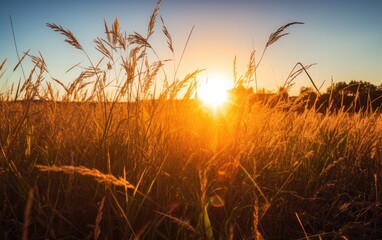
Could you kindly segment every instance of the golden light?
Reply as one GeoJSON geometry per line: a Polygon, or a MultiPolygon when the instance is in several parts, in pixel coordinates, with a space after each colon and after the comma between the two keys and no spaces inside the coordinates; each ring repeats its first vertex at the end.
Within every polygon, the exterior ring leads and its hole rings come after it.
{"type": "Polygon", "coordinates": [[[232,88],[227,79],[223,77],[219,76],[214,76],[209,78],[198,87],[198,97],[206,104],[214,108],[216,108],[222,105],[227,102],[228,98],[228,90],[232,88]]]}

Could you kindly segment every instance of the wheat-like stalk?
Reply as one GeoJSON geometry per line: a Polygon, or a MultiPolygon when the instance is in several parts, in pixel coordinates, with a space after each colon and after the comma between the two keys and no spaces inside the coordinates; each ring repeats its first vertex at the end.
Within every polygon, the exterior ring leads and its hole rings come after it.
{"type": "Polygon", "coordinates": [[[97,213],[96,222],[94,228],[94,239],[97,240],[99,238],[101,231],[100,225],[102,218],[102,213],[104,205],[105,199],[105,197],[104,196],[99,204],[99,208],[97,213]]]}
{"type": "Polygon", "coordinates": [[[165,217],[170,219],[172,221],[185,229],[186,229],[196,235],[202,237],[202,234],[196,229],[192,226],[186,221],[180,219],[169,214],[163,213],[158,211],[154,211],[157,213],[165,217]]]}
{"type": "Polygon", "coordinates": [[[162,28],[163,26],[162,30],[167,39],[167,42],[168,46],[172,53],[174,53],[174,51],[172,39],[162,17],[161,15],[160,17],[162,24],[162,28]]]}
{"type": "Polygon", "coordinates": [[[0,71],[1,71],[7,60],[8,59],[4,59],[0,66],[0,71]]]}
{"type": "Polygon", "coordinates": [[[105,41],[102,39],[98,37],[94,40],[94,42],[97,46],[96,45],[96,50],[97,50],[101,53],[108,58],[113,61],[113,57],[111,53],[106,47],[104,44],[105,41]]]}
{"type": "Polygon", "coordinates": [[[143,94],[146,95],[149,91],[149,90],[152,86],[154,82],[154,79],[157,75],[159,71],[163,66],[165,64],[161,61],[159,61],[154,63],[150,66],[147,66],[146,75],[144,79],[143,86],[143,94]]]}
{"type": "Polygon", "coordinates": [[[158,0],[158,1],[154,10],[151,16],[150,21],[148,26],[148,30],[147,39],[151,37],[150,36],[154,33],[154,30],[156,19],[157,16],[159,11],[161,0],[158,0]]]}
{"type": "Polygon", "coordinates": [[[282,37],[289,34],[290,33],[283,33],[285,29],[292,25],[299,24],[305,24],[302,22],[292,22],[278,28],[275,32],[271,34],[269,38],[267,44],[266,42],[266,47],[270,46],[282,37]]]}
{"type": "Polygon", "coordinates": [[[108,27],[106,20],[104,18],[104,22],[105,32],[108,42],[111,43],[111,34],[108,27]]]}
{"type": "Polygon", "coordinates": [[[48,72],[47,68],[46,63],[40,51],[39,54],[41,56],[37,56],[26,54],[30,57],[32,61],[32,63],[34,63],[36,67],[37,67],[43,72],[48,72]]]}
{"type": "Polygon", "coordinates": [[[118,178],[110,174],[105,174],[96,169],[90,169],[83,166],[59,166],[51,165],[53,166],[36,165],[36,166],[39,171],[48,172],[60,172],[68,174],[76,173],[84,176],[88,176],[92,177],[97,181],[101,183],[109,183],[118,186],[123,186],[127,188],[134,189],[136,188],[130,183],[124,179],[120,177],[118,178]]]}
{"type": "Polygon", "coordinates": [[[151,48],[151,46],[147,40],[146,38],[145,38],[140,34],[136,32],[133,33],[135,34],[130,34],[128,38],[128,39],[131,44],[135,44],[139,46],[150,48],[151,48]]]}
{"type": "Polygon", "coordinates": [[[69,43],[71,45],[80,50],[83,50],[82,46],[80,44],[71,31],[67,30],[65,30],[62,26],[50,23],[46,23],[47,27],[51,28],[53,31],[58,32],[63,35],[67,37],[67,39],[65,39],[65,42],[69,43]]]}
{"type": "MultiPolygon", "coordinates": [[[[4,59],[0,66],[0,72],[2,70],[5,65],[5,64],[7,60],[8,59],[4,59]]],[[[0,74],[0,79],[1,79],[5,72],[1,73],[0,74]]]]}
{"type": "Polygon", "coordinates": [[[114,23],[112,25],[112,41],[113,45],[116,45],[118,41],[119,32],[120,32],[119,22],[118,18],[115,18],[114,23]]]}
{"type": "Polygon", "coordinates": [[[175,99],[175,98],[180,91],[193,79],[197,77],[195,76],[206,69],[198,69],[193,72],[186,75],[182,80],[174,82],[171,86],[162,93],[165,94],[167,93],[166,91],[168,91],[168,96],[169,99],[175,99]]]}
{"type": "Polygon", "coordinates": [[[300,24],[305,24],[302,22],[291,22],[289,23],[284,25],[278,28],[275,32],[271,33],[263,51],[260,58],[258,62],[255,66],[255,71],[256,71],[261,62],[268,47],[277,41],[282,37],[289,34],[290,33],[283,33],[285,29],[293,25],[300,24]]]}
{"type": "Polygon", "coordinates": [[[24,59],[28,54],[30,50],[29,48],[29,50],[25,52],[21,59],[20,59],[16,65],[13,70],[13,72],[18,68],[24,59]]]}

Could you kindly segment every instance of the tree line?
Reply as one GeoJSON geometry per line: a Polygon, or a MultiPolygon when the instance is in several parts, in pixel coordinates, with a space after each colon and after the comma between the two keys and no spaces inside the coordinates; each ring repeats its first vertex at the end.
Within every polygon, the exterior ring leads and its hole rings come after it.
{"type": "Polygon", "coordinates": [[[380,111],[382,104],[382,85],[377,86],[371,83],[364,81],[357,81],[353,80],[348,83],[344,82],[339,82],[331,85],[324,94],[320,94],[316,92],[311,88],[304,87],[300,89],[300,96],[299,94],[300,101],[305,101],[309,108],[315,107],[318,110],[322,112],[330,110],[331,111],[342,109],[349,112],[370,111],[380,111]]]}
{"type": "Polygon", "coordinates": [[[348,83],[346,82],[340,82],[332,84],[323,94],[316,91],[311,87],[303,87],[301,88],[298,96],[289,96],[288,89],[281,87],[277,93],[273,93],[262,91],[255,93],[252,87],[248,88],[241,86],[231,90],[230,93],[235,102],[245,99],[248,100],[249,105],[260,102],[268,105],[272,107],[277,105],[281,102],[288,102],[302,105],[299,110],[315,108],[316,110],[321,112],[332,111],[337,111],[341,109],[348,112],[371,111],[380,111],[382,106],[382,84],[378,86],[366,81],[357,81],[353,80],[348,83]]]}

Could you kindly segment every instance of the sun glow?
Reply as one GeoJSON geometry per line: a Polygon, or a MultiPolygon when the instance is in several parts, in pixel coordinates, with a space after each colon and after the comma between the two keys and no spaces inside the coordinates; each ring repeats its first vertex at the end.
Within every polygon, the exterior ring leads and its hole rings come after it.
{"type": "Polygon", "coordinates": [[[223,78],[225,77],[214,76],[214,77],[209,78],[198,87],[198,97],[205,103],[210,106],[214,108],[216,108],[222,105],[227,102],[228,98],[228,90],[233,87],[231,87],[227,79],[223,78]]]}

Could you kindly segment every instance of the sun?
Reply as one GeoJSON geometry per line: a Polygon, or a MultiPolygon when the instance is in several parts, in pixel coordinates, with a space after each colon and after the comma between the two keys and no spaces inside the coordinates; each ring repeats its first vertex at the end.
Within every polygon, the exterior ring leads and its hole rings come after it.
{"type": "Polygon", "coordinates": [[[198,97],[206,104],[214,108],[216,108],[222,105],[227,102],[228,98],[228,91],[231,87],[229,83],[226,78],[219,76],[214,76],[209,78],[198,87],[198,97]]]}

